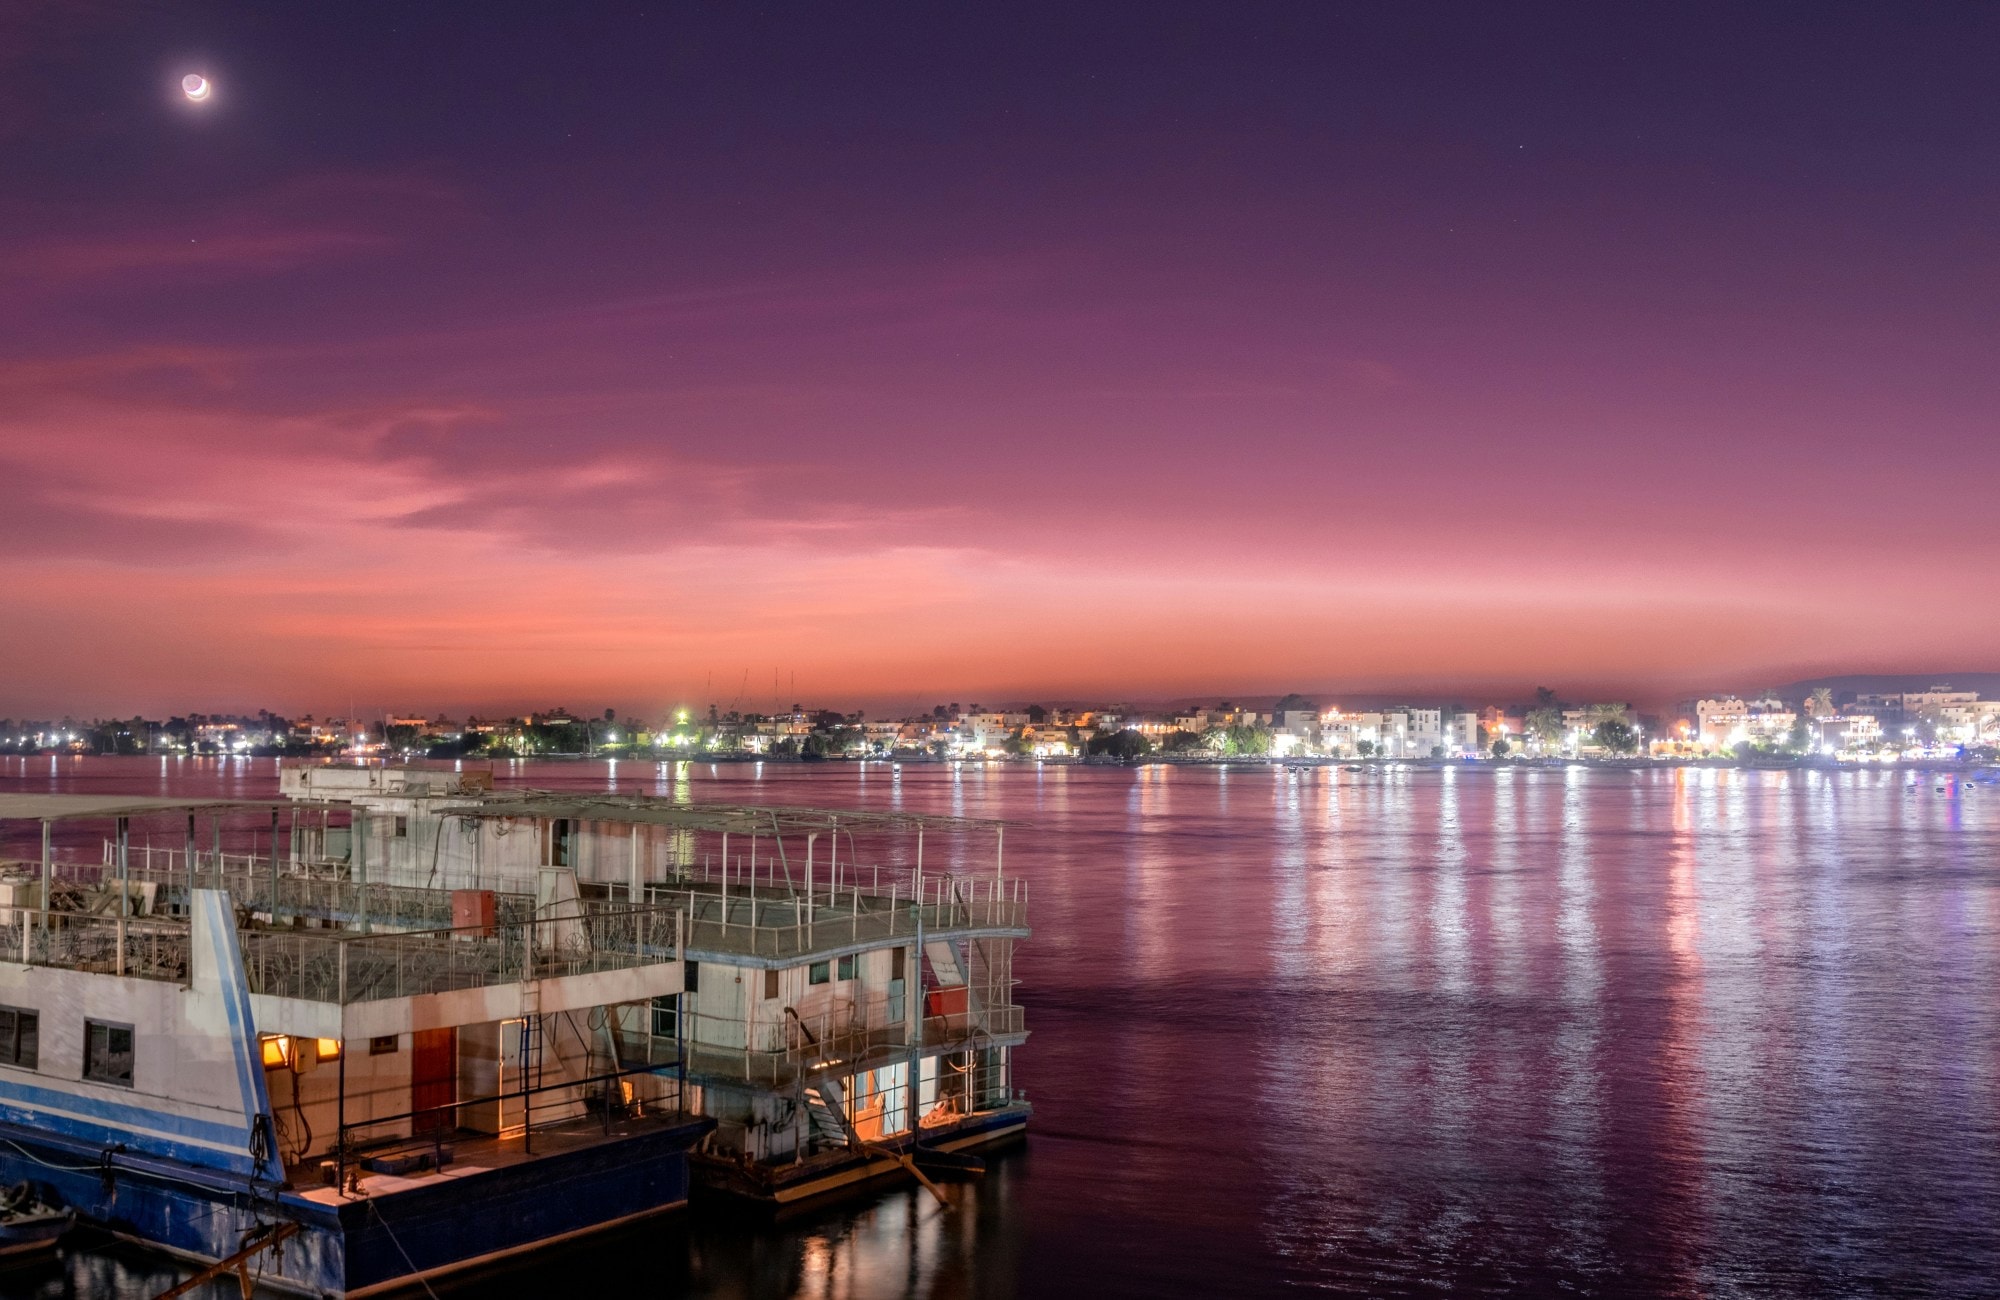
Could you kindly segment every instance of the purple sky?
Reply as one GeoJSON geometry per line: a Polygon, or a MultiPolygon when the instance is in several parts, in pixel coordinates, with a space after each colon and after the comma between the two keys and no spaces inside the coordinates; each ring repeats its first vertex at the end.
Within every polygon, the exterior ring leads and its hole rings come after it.
{"type": "Polygon", "coordinates": [[[0,711],[615,705],[636,710],[747,692],[891,707],[948,699],[1400,689],[1520,692],[1535,683],[1654,696],[1831,671],[2000,667],[1995,328],[2000,12],[1983,6],[1004,6],[489,6],[25,5],[0,10],[0,609],[0,711]],[[190,70],[217,87],[199,106],[177,89],[190,70]]]}

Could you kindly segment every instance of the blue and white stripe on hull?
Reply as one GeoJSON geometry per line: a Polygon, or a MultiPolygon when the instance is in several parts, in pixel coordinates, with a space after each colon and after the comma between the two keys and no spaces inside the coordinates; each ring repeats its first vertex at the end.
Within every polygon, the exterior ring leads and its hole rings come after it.
{"type": "Polygon", "coordinates": [[[297,1222],[302,1230],[259,1264],[265,1285],[313,1296],[362,1296],[473,1268],[681,1207],[688,1197],[686,1149],[713,1127],[708,1120],[659,1125],[641,1134],[491,1169],[463,1170],[382,1195],[338,1198],[283,1189],[215,1171],[130,1152],[109,1153],[10,1126],[0,1126],[0,1180],[37,1182],[86,1219],[123,1237],[189,1260],[211,1263],[237,1250],[247,1231],[279,1221],[297,1222]]]}

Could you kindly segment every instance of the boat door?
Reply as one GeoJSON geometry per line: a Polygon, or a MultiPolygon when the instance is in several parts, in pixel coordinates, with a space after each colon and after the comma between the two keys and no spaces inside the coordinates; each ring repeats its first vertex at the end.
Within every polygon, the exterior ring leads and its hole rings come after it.
{"type": "Polygon", "coordinates": [[[705,1044],[739,1050],[748,1043],[747,1025],[748,1003],[743,969],[720,964],[687,962],[684,969],[692,995],[684,995],[684,1004],[691,1001],[695,1005],[694,1022],[689,1028],[691,1037],[705,1044]]]}
{"type": "Polygon", "coordinates": [[[411,1091],[411,1111],[417,1113],[412,1125],[414,1132],[450,1131],[456,1128],[455,1104],[457,1099],[457,1036],[455,1027],[415,1031],[412,1035],[411,1091]]]}

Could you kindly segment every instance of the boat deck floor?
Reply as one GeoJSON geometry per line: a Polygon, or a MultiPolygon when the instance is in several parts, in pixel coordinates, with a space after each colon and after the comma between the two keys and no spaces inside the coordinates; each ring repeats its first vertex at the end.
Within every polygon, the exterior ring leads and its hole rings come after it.
{"type": "MultiPolygon", "coordinates": [[[[287,1170],[297,1196],[314,1203],[331,1206],[423,1188],[431,1188],[491,1171],[610,1144],[697,1121],[691,1116],[669,1112],[634,1118],[613,1119],[608,1126],[600,1116],[585,1116],[535,1128],[531,1142],[524,1134],[494,1135],[460,1130],[444,1137],[444,1145],[451,1149],[452,1160],[441,1169],[427,1169],[406,1175],[362,1172],[358,1192],[350,1195],[322,1183],[318,1158],[287,1170]]],[[[386,1150],[425,1150],[430,1145],[426,1139],[413,1139],[382,1148],[386,1150]]]]}

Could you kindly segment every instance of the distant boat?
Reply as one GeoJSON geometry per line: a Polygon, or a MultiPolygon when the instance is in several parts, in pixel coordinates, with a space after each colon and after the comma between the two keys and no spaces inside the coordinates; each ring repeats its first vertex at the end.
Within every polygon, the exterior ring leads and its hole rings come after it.
{"type": "Polygon", "coordinates": [[[75,1215],[73,1210],[44,1202],[29,1183],[17,1184],[0,1197],[0,1257],[23,1255],[53,1248],[74,1223],[75,1215]]]}

